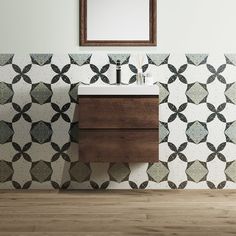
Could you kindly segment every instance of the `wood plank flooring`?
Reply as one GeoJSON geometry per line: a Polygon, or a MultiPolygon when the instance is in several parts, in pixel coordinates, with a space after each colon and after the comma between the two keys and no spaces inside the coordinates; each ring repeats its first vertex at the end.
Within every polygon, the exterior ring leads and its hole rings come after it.
{"type": "Polygon", "coordinates": [[[149,235],[166,236],[168,235],[187,236],[208,235],[206,236],[236,235],[236,191],[228,190],[160,190],[152,191],[148,190],[142,191],[120,191],[70,191],[66,192],[48,191],[0,191],[0,236],[65,236],[94,236],[149,235]]]}

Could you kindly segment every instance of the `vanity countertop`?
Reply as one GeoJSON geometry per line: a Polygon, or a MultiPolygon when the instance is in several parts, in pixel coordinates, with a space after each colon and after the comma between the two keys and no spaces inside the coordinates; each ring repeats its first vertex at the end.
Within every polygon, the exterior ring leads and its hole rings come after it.
{"type": "Polygon", "coordinates": [[[78,88],[78,95],[159,95],[159,86],[157,85],[79,85],[78,88]]]}

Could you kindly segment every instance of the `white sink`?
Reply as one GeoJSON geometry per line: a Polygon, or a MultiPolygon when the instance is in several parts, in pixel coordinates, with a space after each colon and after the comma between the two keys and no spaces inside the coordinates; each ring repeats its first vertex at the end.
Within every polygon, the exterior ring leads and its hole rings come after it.
{"type": "Polygon", "coordinates": [[[79,85],[78,88],[78,95],[159,95],[159,86],[157,85],[79,85]]]}

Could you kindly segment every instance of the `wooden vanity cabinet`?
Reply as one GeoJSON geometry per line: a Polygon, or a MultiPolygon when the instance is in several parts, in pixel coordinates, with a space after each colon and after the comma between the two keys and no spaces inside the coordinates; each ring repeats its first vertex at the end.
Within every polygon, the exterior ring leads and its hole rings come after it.
{"type": "Polygon", "coordinates": [[[158,162],[158,156],[159,136],[158,127],[159,121],[158,96],[129,96],[125,95],[119,96],[112,96],[102,95],[96,96],[88,95],[79,96],[79,160],[83,162],[158,162]]]}

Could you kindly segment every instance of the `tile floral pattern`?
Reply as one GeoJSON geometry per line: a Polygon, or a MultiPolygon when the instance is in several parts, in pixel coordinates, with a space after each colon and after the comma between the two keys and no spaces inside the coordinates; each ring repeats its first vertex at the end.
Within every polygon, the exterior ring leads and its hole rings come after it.
{"type": "Polygon", "coordinates": [[[201,54],[112,54],[96,53],[94,54],[72,54],[64,55],[42,54],[21,55],[7,54],[0,54],[0,189],[139,189],[177,189],[236,188],[236,54],[215,55],[201,54]],[[154,78],[154,84],[160,88],[160,142],[159,146],[160,154],[160,162],[156,163],[80,163],[78,153],[78,112],[77,89],[80,84],[113,84],[115,80],[115,63],[119,59],[122,65],[122,82],[126,84],[135,83],[137,70],[141,70],[154,78]]]}

